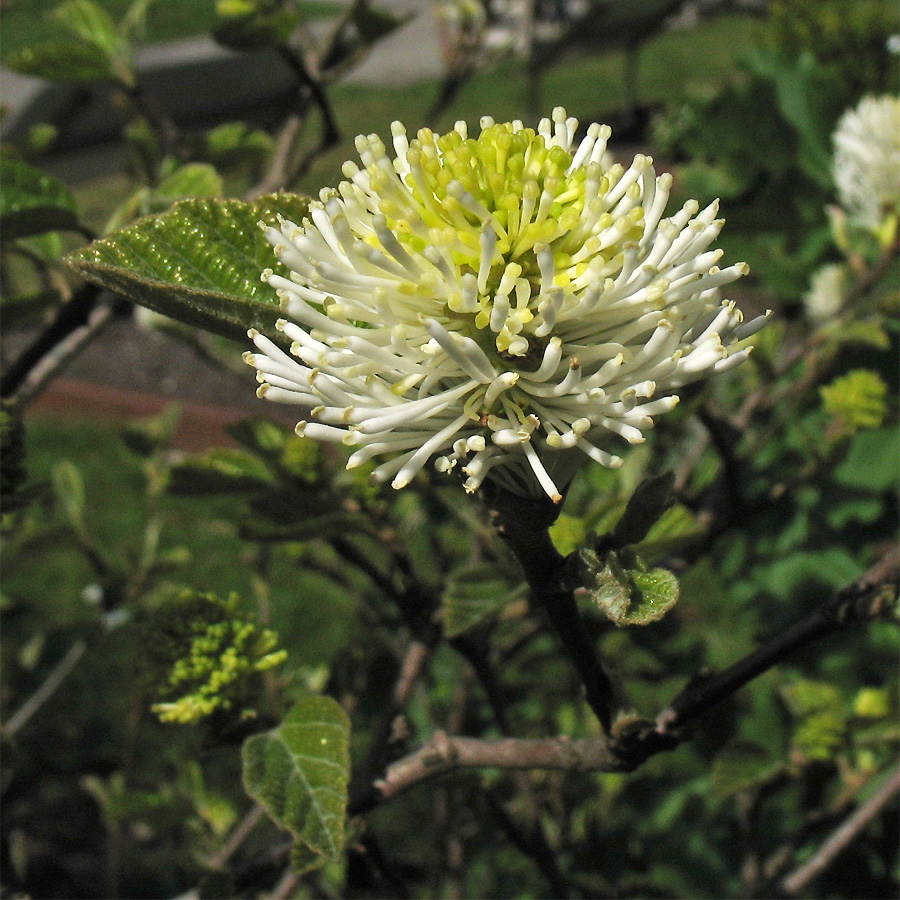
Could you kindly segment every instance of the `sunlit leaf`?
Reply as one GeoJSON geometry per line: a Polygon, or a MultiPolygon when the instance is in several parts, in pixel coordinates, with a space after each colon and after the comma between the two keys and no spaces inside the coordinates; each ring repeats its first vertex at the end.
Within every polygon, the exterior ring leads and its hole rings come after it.
{"type": "Polygon", "coordinates": [[[645,562],[652,562],[669,554],[677,552],[701,538],[705,533],[703,527],[689,509],[682,504],[675,504],[665,511],[660,519],[652,526],[644,539],[635,546],[635,551],[645,562]]]}
{"type": "Polygon", "coordinates": [[[111,56],[121,48],[121,42],[114,22],[105,9],[90,0],[67,0],[52,10],[51,17],[84,42],[101,49],[111,56]]]}
{"type": "Polygon", "coordinates": [[[835,749],[842,743],[846,724],[840,692],[833,685],[804,678],[781,689],[781,696],[794,721],[792,745],[806,760],[825,760],[831,758],[835,749]]]}
{"type": "Polygon", "coordinates": [[[294,836],[296,843],[292,863],[298,872],[307,871],[339,859],[343,849],[349,772],[349,720],[343,709],[330,697],[312,696],[297,703],[278,727],[269,732],[249,738],[243,746],[244,784],[249,794],[264,806],[271,817],[294,836]]]}
{"type": "Polygon", "coordinates": [[[159,201],[167,204],[188,198],[216,197],[223,193],[223,179],[212,165],[202,163],[189,163],[179,167],[160,182],[153,192],[154,197],[159,201]]]}
{"type": "Polygon", "coordinates": [[[867,428],[877,428],[882,424],[887,410],[886,398],[887,386],[876,371],[865,369],[856,369],[841,376],[819,390],[825,411],[839,420],[848,429],[852,431],[867,428]]]}
{"type": "Polygon", "coordinates": [[[278,213],[293,221],[301,221],[307,210],[307,198],[289,193],[261,197],[252,202],[200,199],[183,201],[161,216],[145,218],[66,257],[68,263],[86,279],[98,283],[156,311],[195,326],[243,340],[249,327],[273,334],[279,304],[274,291],[260,280],[261,271],[276,264],[276,257],[257,224],[261,220],[274,221],[278,213]]]}

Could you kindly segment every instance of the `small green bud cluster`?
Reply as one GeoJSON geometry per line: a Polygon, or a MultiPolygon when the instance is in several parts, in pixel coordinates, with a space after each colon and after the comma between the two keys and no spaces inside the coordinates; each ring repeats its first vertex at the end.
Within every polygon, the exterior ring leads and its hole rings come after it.
{"type": "Polygon", "coordinates": [[[213,595],[185,592],[176,603],[176,609],[161,609],[155,619],[163,627],[154,654],[166,672],[157,688],[165,699],[152,705],[152,711],[164,722],[193,723],[215,712],[234,708],[247,693],[247,681],[254,674],[271,669],[284,661],[287,655],[286,651],[277,649],[278,638],[275,632],[244,620],[237,615],[238,598],[234,594],[225,602],[213,595]]]}

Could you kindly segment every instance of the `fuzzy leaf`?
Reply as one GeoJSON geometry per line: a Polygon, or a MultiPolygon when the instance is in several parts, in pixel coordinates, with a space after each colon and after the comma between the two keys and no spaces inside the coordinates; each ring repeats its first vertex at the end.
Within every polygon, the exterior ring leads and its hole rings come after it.
{"type": "Polygon", "coordinates": [[[349,721],[343,709],[331,697],[313,696],[302,700],[293,707],[281,725],[269,732],[249,738],[243,745],[243,767],[245,788],[251,796],[263,805],[274,821],[294,835],[296,843],[292,864],[297,872],[307,871],[338,860],[343,849],[349,770],[349,721]]]}
{"type": "Polygon", "coordinates": [[[308,199],[294,193],[262,196],[253,201],[199,199],[183,201],[161,216],[147,217],[68,256],[66,260],[82,277],[120,293],[135,302],[183,322],[243,341],[249,327],[272,334],[279,305],[274,291],[260,280],[261,271],[276,264],[276,257],[257,224],[261,219],[272,223],[279,213],[298,223],[307,213],[308,199]]]}
{"type": "Polygon", "coordinates": [[[591,549],[583,549],[577,554],[581,567],[581,585],[577,591],[580,596],[588,596],[615,625],[644,625],[662,618],[677,601],[679,596],[678,580],[672,572],[659,568],[649,570],[634,553],[609,551],[602,560],[591,549]]]}
{"type": "Polygon", "coordinates": [[[476,626],[514,600],[526,595],[525,585],[519,585],[511,589],[508,582],[493,565],[482,564],[463,567],[450,575],[442,596],[442,606],[444,614],[444,630],[447,637],[452,638],[460,635],[476,626]]]}
{"type": "Polygon", "coordinates": [[[4,156],[0,158],[0,228],[4,239],[14,239],[43,233],[51,230],[76,228],[78,223],[74,198],[63,183],[27,164],[4,156]]]}

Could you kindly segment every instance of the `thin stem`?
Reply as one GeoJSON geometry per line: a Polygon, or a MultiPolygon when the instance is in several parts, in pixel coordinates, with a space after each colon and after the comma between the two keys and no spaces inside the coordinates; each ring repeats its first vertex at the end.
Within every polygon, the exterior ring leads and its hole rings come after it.
{"type": "Polygon", "coordinates": [[[86,651],[88,645],[85,640],[79,639],[73,643],[63,658],[54,668],[42,684],[8,721],[0,730],[0,734],[5,738],[12,738],[52,696],[73,670],[86,651]]]}
{"type": "Polygon", "coordinates": [[[296,888],[302,877],[289,868],[284,874],[270,896],[270,900],[287,900],[296,888]]]}
{"type": "Polygon", "coordinates": [[[302,129],[305,121],[305,115],[294,113],[288,116],[277,138],[274,152],[267,171],[261,180],[248,193],[248,200],[261,195],[275,192],[283,188],[292,179],[291,164],[296,146],[302,133],[302,129]]]}
{"type": "Polygon", "coordinates": [[[42,372],[48,368],[47,357],[52,358],[54,371],[82,345],[80,339],[84,329],[96,330],[97,325],[92,329],[93,316],[102,288],[88,284],[80,290],[57,311],[53,320],[17,358],[3,375],[0,395],[5,398],[24,392],[25,381],[29,381],[31,396],[35,393],[34,382],[42,384],[46,377],[42,372]],[[40,368],[42,373],[37,377],[33,371],[40,368]],[[73,340],[78,343],[73,351],[71,344],[73,340]]]}
{"type": "Polygon", "coordinates": [[[320,81],[312,75],[301,54],[288,45],[283,45],[279,49],[283,58],[291,69],[300,83],[309,93],[313,102],[319,110],[323,121],[323,131],[320,147],[324,149],[337,143],[340,139],[340,131],[334,113],[327,95],[320,81]]]}
{"type": "Polygon", "coordinates": [[[803,891],[810,883],[830,866],[835,860],[859,835],[868,825],[888,804],[900,790],[900,769],[898,769],[888,781],[865,803],[834,831],[810,860],[782,881],[781,886],[783,892],[789,896],[795,896],[803,891]]]}
{"type": "Polygon", "coordinates": [[[378,801],[372,786],[376,773],[383,771],[386,765],[398,755],[395,733],[398,717],[402,715],[416,682],[422,673],[435,646],[413,638],[405,654],[394,686],[390,705],[383,713],[364,769],[351,783],[349,793],[351,806],[366,806],[378,801]]]}
{"type": "Polygon", "coordinates": [[[265,808],[260,804],[255,804],[235,828],[224,847],[207,863],[212,870],[222,870],[234,854],[247,838],[265,813],[265,808]]]}

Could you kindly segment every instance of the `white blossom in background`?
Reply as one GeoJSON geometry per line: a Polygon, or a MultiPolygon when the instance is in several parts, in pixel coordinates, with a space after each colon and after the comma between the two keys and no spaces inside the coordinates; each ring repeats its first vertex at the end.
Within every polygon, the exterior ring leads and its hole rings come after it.
{"type": "Polygon", "coordinates": [[[475,491],[487,477],[522,496],[550,496],[555,502],[578,467],[588,457],[610,468],[622,464],[614,446],[640,443],[656,418],[676,406],[678,387],[740,364],[750,351],[746,340],[764,324],[765,316],[744,324],[735,304],[719,299],[718,288],[746,272],[744,263],[718,268],[721,251],[708,249],[722,228],[715,203],[702,210],[691,200],[670,218],[663,218],[672,177],[655,173],[650,157],[637,155],[628,169],[610,163],[606,150],[610,128],[592,123],[581,142],[575,140],[577,122],[558,107],[536,130],[482,118],[480,135],[470,138],[465,122],[441,137],[424,128],[411,140],[400,122],[392,125],[393,156],[376,135],[356,139],[362,166],[346,162],[340,187],[323,191],[302,224],[282,220],[265,231],[289,277],[266,270],[262,277],[278,292],[285,315],[276,325],[292,343],[290,356],[256,330],[249,333],[257,349],[244,357],[257,371],[261,398],[309,407],[297,433],[354,447],[348,468],[376,459],[375,478],[402,489],[431,458],[440,472],[461,469],[467,491],[475,491]]]}
{"type": "Polygon", "coordinates": [[[814,322],[825,322],[831,320],[838,312],[843,304],[848,288],[848,278],[846,268],[841,263],[830,263],[821,267],[813,274],[809,291],[803,296],[803,303],[806,313],[814,322]]]}
{"type": "Polygon", "coordinates": [[[839,121],[833,137],[834,153],[833,173],[839,199],[851,220],[862,226],[875,229],[882,223],[886,215],[900,213],[900,97],[885,95],[880,97],[866,96],[854,108],[845,112],[839,121]]]}

